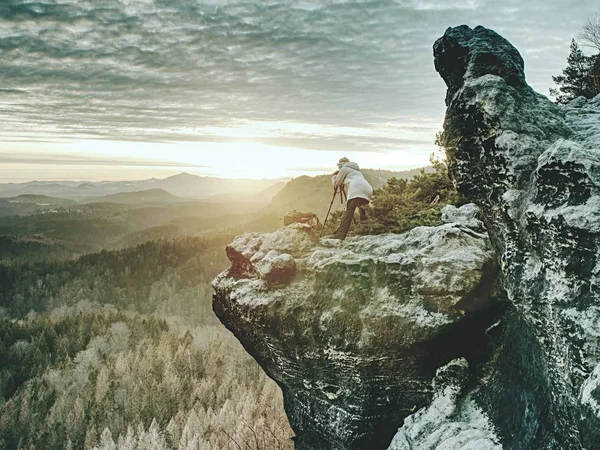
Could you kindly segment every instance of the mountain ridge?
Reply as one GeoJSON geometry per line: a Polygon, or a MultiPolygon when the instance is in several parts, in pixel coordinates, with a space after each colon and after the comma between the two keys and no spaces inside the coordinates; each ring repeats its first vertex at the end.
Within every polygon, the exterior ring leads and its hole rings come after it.
{"type": "Polygon", "coordinates": [[[97,203],[106,202],[126,204],[158,203],[179,202],[190,201],[187,199],[173,195],[161,188],[153,188],[139,191],[127,192],[121,192],[98,197],[92,197],[82,200],[81,203],[97,203]]]}
{"type": "Polygon", "coordinates": [[[183,172],[162,179],[154,178],[139,180],[123,180],[115,181],[105,180],[93,182],[84,180],[76,181],[43,181],[37,180],[21,183],[0,183],[0,198],[13,197],[24,194],[35,195],[45,195],[79,201],[91,197],[97,197],[125,192],[133,192],[156,188],[160,188],[175,196],[196,199],[205,199],[213,195],[240,193],[257,193],[288,178],[266,179],[244,179],[203,176],[183,172]]]}

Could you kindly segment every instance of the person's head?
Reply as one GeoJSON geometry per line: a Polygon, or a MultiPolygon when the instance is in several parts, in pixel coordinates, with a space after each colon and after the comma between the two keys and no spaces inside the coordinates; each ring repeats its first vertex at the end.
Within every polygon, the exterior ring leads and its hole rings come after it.
{"type": "Polygon", "coordinates": [[[337,165],[340,170],[344,164],[350,162],[350,161],[347,157],[343,157],[341,158],[340,158],[337,165]]]}

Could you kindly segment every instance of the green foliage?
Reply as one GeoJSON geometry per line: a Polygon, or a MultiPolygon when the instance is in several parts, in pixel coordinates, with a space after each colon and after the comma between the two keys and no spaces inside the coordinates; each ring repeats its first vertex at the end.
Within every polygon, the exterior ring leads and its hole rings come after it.
{"type": "MultiPolygon", "coordinates": [[[[401,233],[417,226],[435,226],[441,224],[441,210],[445,205],[450,204],[458,206],[464,203],[449,177],[446,163],[431,159],[434,172],[427,172],[423,169],[410,180],[391,178],[386,185],[374,191],[372,200],[367,209],[367,219],[362,222],[357,222],[357,226],[350,233],[362,235],[368,234],[401,233]]],[[[326,232],[331,233],[339,223],[341,212],[333,215],[326,232]]]]}
{"type": "MultiPolygon", "coordinates": [[[[161,204],[141,205],[132,205],[108,203],[80,204],[20,214],[9,209],[5,211],[0,198],[0,208],[7,214],[0,214],[0,237],[8,241],[18,242],[25,252],[32,245],[27,242],[37,242],[42,251],[33,260],[51,260],[71,258],[94,252],[139,244],[149,240],[164,238],[169,239],[187,235],[196,235],[210,231],[221,232],[225,229],[256,220],[256,204],[239,202],[180,202],[161,204]]],[[[11,249],[0,246],[0,263],[9,264],[21,262],[25,259],[13,245],[11,249]]]]}
{"type": "Polygon", "coordinates": [[[282,405],[281,392],[229,332],[221,326],[211,310],[212,279],[229,264],[223,248],[237,235],[247,231],[270,231],[278,226],[277,216],[257,213],[210,217],[224,208],[203,209],[203,215],[174,217],[165,225],[147,228],[146,215],[166,213],[161,210],[116,208],[110,205],[97,205],[73,211],[0,218],[0,231],[10,236],[0,237],[0,261],[0,319],[0,449],[103,449],[126,448],[131,450],[193,448],[201,450],[242,447],[249,450],[292,449],[291,432],[282,405]],[[71,250],[84,251],[113,245],[121,235],[123,245],[135,239],[141,244],[118,250],[104,250],[74,259],[71,250]],[[102,230],[101,219],[119,226],[112,230],[102,230]],[[139,234],[122,234],[130,229],[140,229],[139,234]],[[170,237],[147,242],[148,236],[170,237]]]}
{"type": "Polygon", "coordinates": [[[567,59],[567,67],[563,70],[561,75],[552,77],[553,81],[559,86],[558,89],[550,89],[550,94],[556,97],[557,103],[566,103],[580,96],[587,98],[592,98],[600,93],[600,54],[590,56],[586,56],[573,38],[571,42],[570,53],[567,59]]]}
{"type": "Polygon", "coordinates": [[[73,255],[63,244],[49,240],[41,236],[34,236],[25,237],[13,236],[0,236],[0,264],[4,265],[30,263],[51,260],[64,260],[72,258],[73,255]]]}
{"type": "MultiPolygon", "coordinates": [[[[301,176],[296,178],[287,183],[285,187],[274,196],[269,209],[280,216],[295,209],[302,211],[316,213],[319,217],[323,221],[332,199],[333,190],[331,180],[331,175],[320,175],[315,177],[301,176]]],[[[409,179],[419,172],[419,169],[415,169],[401,172],[396,172],[384,170],[363,169],[361,171],[373,188],[378,188],[384,185],[392,176],[401,179],[409,179]]],[[[343,204],[336,198],[332,206],[332,212],[338,211],[343,209],[343,204]]]]}
{"type": "MultiPolygon", "coordinates": [[[[0,373],[0,398],[9,399],[22,384],[28,380],[42,375],[48,366],[69,364],[78,353],[86,348],[92,337],[106,332],[110,325],[114,322],[128,320],[123,313],[114,312],[108,315],[99,313],[65,316],[58,321],[45,317],[33,320],[17,321],[0,318],[0,356],[3,363],[0,373]]],[[[166,321],[151,318],[130,323],[133,336],[145,335],[157,337],[160,332],[168,329],[166,321]]]]}
{"type": "Polygon", "coordinates": [[[200,238],[189,237],[172,240],[152,241],[119,251],[104,251],[83,256],[77,260],[5,266],[0,265],[0,306],[9,316],[22,317],[31,311],[42,312],[51,310],[59,306],[68,306],[83,301],[114,305],[119,308],[145,313],[158,312],[200,318],[209,317],[211,292],[210,283],[215,276],[228,265],[223,247],[233,238],[228,234],[200,238]]]}

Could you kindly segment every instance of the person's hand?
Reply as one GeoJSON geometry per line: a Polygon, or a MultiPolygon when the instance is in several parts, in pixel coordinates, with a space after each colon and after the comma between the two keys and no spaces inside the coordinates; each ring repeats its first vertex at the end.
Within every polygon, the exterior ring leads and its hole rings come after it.
{"type": "Polygon", "coordinates": [[[337,175],[339,172],[339,170],[338,170],[334,172],[333,175],[337,175]]]}

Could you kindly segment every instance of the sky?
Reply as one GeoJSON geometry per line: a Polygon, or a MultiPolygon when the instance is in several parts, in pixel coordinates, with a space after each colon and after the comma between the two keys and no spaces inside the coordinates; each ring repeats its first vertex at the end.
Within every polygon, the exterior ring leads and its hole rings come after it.
{"type": "Polygon", "coordinates": [[[587,17],[600,12],[598,1],[523,0],[351,0],[0,0],[0,182],[21,182],[35,179],[58,180],[138,179],[167,176],[184,171],[201,175],[253,178],[275,178],[332,172],[339,157],[346,156],[365,167],[399,170],[427,165],[443,121],[445,85],[433,67],[432,44],[451,25],[483,25],[500,33],[522,53],[529,85],[546,95],[553,79],[565,67],[571,38],[576,37],[587,17]]]}

